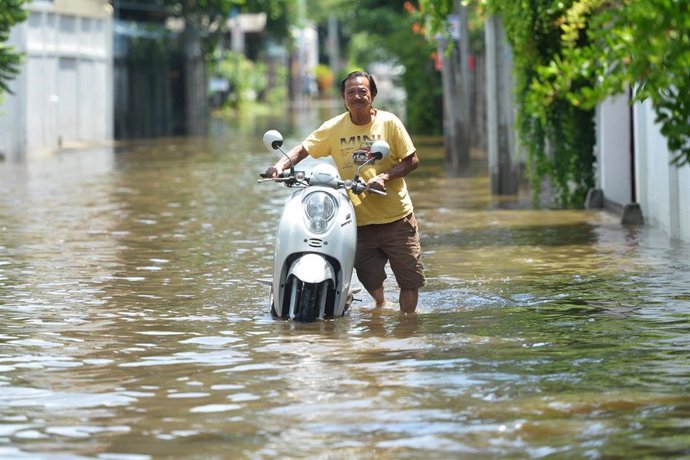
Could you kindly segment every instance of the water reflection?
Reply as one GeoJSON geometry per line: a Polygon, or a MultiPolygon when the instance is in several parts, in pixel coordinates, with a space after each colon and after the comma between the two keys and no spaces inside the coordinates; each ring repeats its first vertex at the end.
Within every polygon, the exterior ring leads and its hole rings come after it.
{"type": "Polygon", "coordinates": [[[315,124],[320,114],[306,112],[291,125],[255,121],[238,126],[217,120],[210,138],[135,142],[113,148],[70,152],[24,164],[0,163],[0,457],[7,458],[477,458],[681,456],[688,452],[685,431],[690,420],[688,314],[690,249],[648,228],[622,228],[615,216],[596,211],[529,210],[529,197],[492,198],[480,159],[462,177],[446,177],[438,140],[420,141],[421,169],[409,180],[422,232],[429,285],[420,295],[419,315],[399,316],[395,302],[378,310],[366,295],[346,318],[306,325],[273,321],[268,313],[268,290],[254,281],[270,276],[273,228],[288,190],[256,184],[257,173],[275,160],[259,142],[265,126],[286,131],[289,145],[315,124]]]}

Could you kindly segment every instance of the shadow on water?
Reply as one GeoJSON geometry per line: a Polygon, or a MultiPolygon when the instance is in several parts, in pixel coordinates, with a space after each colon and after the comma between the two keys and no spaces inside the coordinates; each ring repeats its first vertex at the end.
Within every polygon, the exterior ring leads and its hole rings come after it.
{"type": "Polygon", "coordinates": [[[304,325],[272,320],[268,312],[268,290],[254,281],[270,277],[274,226],[289,190],[256,182],[257,175],[277,159],[261,145],[261,134],[268,128],[283,130],[291,146],[337,107],[321,107],[320,111],[295,111],[292,118],[214,120],[211,137],[134,141],[108,148],[67,152],[22,164],[0,163],[0,457],[5,458],[472,458],[575,458],[682,457],[688,455],[690,331],[687,306],[690,299],[690,249],[647,227],[623,228],[616,217],[601,211],[530,209],[530,196],[491,197],[484,159],[476,154],[469,168],[456,176],[447,174],[440,140],[419,139],[420,166],[408,179],[420,225],[428,284],[420,294],[419,314],[400,316],[393,276],[386,281],[389,304],[378,310],[364,293],[346,318],[304,325]]]}

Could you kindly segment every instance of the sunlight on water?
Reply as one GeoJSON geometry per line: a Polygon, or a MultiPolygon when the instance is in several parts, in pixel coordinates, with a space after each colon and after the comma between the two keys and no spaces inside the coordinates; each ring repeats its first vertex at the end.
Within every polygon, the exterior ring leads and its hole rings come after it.
{"type": "MultiPolygon", "coordinates": [[[[386,281],[388,304],[378,310],[364,292],[346,318],[303,325],[272,320],[268,310],[268,289],[256,280],[270,278],[274,226],[288,190],[256,183],[257,175],[276,159],[262,148],[259,132],[241,136],[218,122],[214,138],[144,141],[112,149],[64,153],[27,164],[0,163],[0,458],[84,458],[117,459],[182,458],[572,458],[681,457],[687,454],[690,419],[688,303],[690,299],[690,248],[648,227],[622,228],[616,216],[600,211],[531,210],[528,196],[495,199],[483,174],[446,177],[439,141],[425,140],[420,145],[421,168],[408,179],[421,229],[428,286],[421,291],[418,315],[400,316],[394,277],[386,281]]],[[[479,159],[468,171],[486,171],[479,159]]]]}

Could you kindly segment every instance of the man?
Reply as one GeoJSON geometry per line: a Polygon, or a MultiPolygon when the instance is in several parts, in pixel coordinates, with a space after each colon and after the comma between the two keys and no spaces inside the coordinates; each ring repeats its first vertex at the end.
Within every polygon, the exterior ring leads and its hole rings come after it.
{"type": "MultiPolygon", "coordinates": [[[[347,111],[325,122],[299,145],[289,151],[288,155],[295,164],[310,155],[316,158],[332,156],[341,177],[350,178],[354,176],[357,166],[352,155],[358,152],[367,152],[374,141],[382,139],[390,144],[390,155],[371,166],[362,168],[361,175],[368,188],[388,191],[385,196],[364,192],[360,196],[349,193],[355,208],[358,228],[357,249],[355,260],[355,267],[359,280],[380,308],[385,302],[383,282],[386,278],[385,265],[389,261],[400,290],[399,302],[401,311],[405,313],[415,313],[418,300],[418,290],[426,284],[422,262],[418,228],[404,178],[409,173],[417,168],[419,163],[413,143],[402,123],[394,114],[373,108],[372,104],[377,93],[375,79],[364,71],[355,71],[346,76],[340,84],[340,91],[347,111]]],[[[265,172],[267,177],[275,177],[290,165],[286,159],[282,158],[265,172]]]]}

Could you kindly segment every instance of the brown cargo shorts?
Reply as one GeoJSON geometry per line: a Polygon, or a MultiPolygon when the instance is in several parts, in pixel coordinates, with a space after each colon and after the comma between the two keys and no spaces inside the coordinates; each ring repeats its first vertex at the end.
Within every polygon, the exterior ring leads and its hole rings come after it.
{"type": "Polygon", "coordinates": [[[426,282],[421,257],[421,248],[417,222],[413,212],[407,216],[391,223],[366,225],[358,227],[357,244],[355,266],[358,278],[367,291],[371,292],[383,286],[383,282],[387,277],[385,271],[385,266],[388,261],[400,289],[417,289],[424,286],[426,282]]]}

